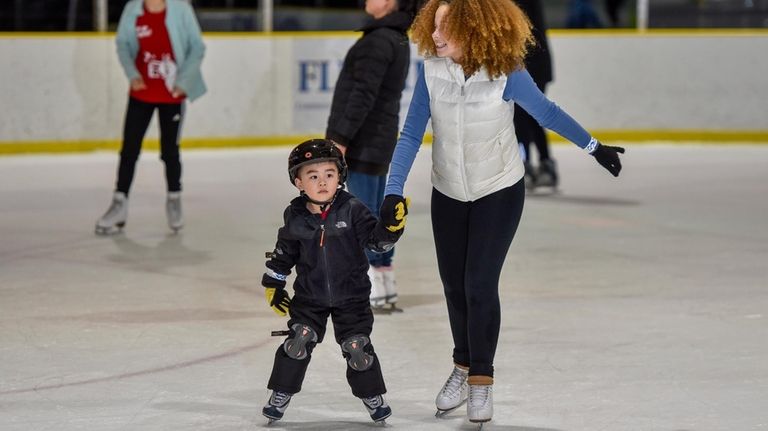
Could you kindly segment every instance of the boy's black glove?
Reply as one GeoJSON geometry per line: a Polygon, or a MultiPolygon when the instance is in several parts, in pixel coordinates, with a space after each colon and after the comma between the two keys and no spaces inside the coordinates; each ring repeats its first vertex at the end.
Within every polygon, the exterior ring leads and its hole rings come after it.
{"type": "Polygon", "coordinates": [[[281,316],[285,316],[288,312],[291,301],[290,297],[285,289],[286,281],[274,278],[265,273],[262,279],[262,284],[265,288],[265,296],[268,303],[275,313],[281,316]]]}
{"type": "Polygon", "coordinates": [[[614,177],[618,177],[622,168],[618,153],[623,153],[625,152],[624,148],[604,145],[598,142],[598,146],[592,154],[600,165],[609,171],[614,177]]]}
{"type": "Polygon", "coordinates": [[[380,209],[380,219],[384,227],[391,232],[396,232],[400,231],[400,235],[405,226],[408,212],[408,207],[410,203],[410,199],[399,195],[386,195],[380,209]]]}
{"type": "Polygon", "coordinates": [[[383,253],[391,250],[402,235],[405,229],[400,229],[395,232],[392,232],[386,228],[382,221],[378,221],[372,233],[367,247],[372,251],[378,253],[383,253]]]}

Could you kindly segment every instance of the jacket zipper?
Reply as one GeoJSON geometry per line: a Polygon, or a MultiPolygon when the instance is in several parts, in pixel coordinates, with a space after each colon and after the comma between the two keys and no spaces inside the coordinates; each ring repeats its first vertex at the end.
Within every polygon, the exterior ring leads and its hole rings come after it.
{"type": "Polygon", "coordinates": [[[326,249],[324,246],[324,236],[325,232],[324,223],[320,225],[321,232],[320,243],[320,247],[322,251],[323,256],[324,268],[326,283],[327,291],[328,293],[329,305],[333,305],[332,293],[330,280],[329,275],[329,270],[327,254],[326,249]]]}

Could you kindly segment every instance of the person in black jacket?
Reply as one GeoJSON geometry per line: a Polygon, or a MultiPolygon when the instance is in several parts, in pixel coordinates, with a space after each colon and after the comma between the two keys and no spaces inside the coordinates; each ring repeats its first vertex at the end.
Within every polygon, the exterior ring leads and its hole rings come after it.
{"type": "MultiPolygon", "coordinates": [[[[536,120],[517,104],[515,104],[514,113],[514,120],[515,132],[518,140],[524,147],[526,156],[524,164],[525,170],[525,180],[527,188],[532,189],[536,187],[557,187],[559,180],[555,162],[550,156],[549,143],[545,131],[536,120]],[[530,143],[534,143],[539,157],[539,164],[538,169],[534,167],[530,147],[530,143]]],[[[547,84],[553,80],[552,62],[546,32],[547,27],[544,16],[543,7],[540,0],[516,0],[517,5],[525,12],[532,24],[532,31],[536,44],[529,52],[525,60],[526,68],[541,92],[545,93],[547,84]]]]}
{"type": "Polygon", "coordinates": [[[347,379],[354,395],[361,398],[373,420],[381,423],[392,413],[382,395],[386,392],[379,361],[370,340],[373,322],[373,316],[369,303],[371,285],[367,274],[368,264],[365,248],[380,252],[390,249],[403,232],[406,212],[404,204],[398,219],[389,225],[377,219],[366,206],[343,189],[347,168],[340,150],[329,140],[313,139],[298,145],[289,155],[289,178],[301,192],[284,212],[284,226],[279,229],[275,250],[270,254],[262,280],[268,302],[275,312],[284,316],[290,311],[289,335],[277,350],[268,388],[273,391],[262,412],[271,422],[281,419],[293,394],[299,392],[315,345],[323,340],[328,316],[332,318],[335,336],[347,361],[347,379]],[[285,292],[286,279],[294,266],[296,270],[293,299],[285,292]]]}
{"type": "MultiPolygon", "coordinates": [[[[406,33],[412,21],[415,10],[415,0],[366,0],[365,12],[375,19],[362,28],[363,36],[349,49],[336,84],[325,137],[336,143],[345,155],[349,170],[347,185],[350,192],[363,202],[375,215],[383,201],[386,177],[398,135],[400,101],[408,73],[410,61],[409,41],[406,33]]],[[[398,300],[392,263],[394,249],[384,253],[367,252],[371,267],[369,274],[372,282],[371,305],[376,309],[388,304],[394,305],[398,300]]]]}

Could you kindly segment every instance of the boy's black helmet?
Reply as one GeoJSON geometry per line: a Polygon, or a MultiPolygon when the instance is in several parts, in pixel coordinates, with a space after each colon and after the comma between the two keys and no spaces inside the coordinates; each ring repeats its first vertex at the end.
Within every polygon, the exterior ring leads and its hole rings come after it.
{"type": "Polygon", "coordinates": [[[295,186],[295,181],[299,168],[306,164],[327,161],[332,161],[336,163],[339,171],[339,185],[343,185],[346,179],[347,171],[347,166],[341,151],[331,141],[324,139],[311,139],[300,144],[293,149],[290,154],[288,160],[288,171],[291,184],[295,186]]]}

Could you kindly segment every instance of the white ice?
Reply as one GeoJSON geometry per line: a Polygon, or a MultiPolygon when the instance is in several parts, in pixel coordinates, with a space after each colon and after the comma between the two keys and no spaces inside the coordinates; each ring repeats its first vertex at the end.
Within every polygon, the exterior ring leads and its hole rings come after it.
{"type": "MultiPolygon", "coordinates": [[[[154,152],[144,151],[131,195],[128,224],[122,234],[108,238],[93,235],[94,222],[108,207],[117,163],[117,154],[0,157],[0,431],[138,430],[255,430],[267,426],[260,412],[268,394],[266,385],[279,339],[269,331],[284,328],[284,320],[267,308],[259,281],[264,268],[264,252],[272,249],[284,207],[295,194],[285,170],[288,147],[265,149],[183,152],[185,229],[175,237],[165,225],[163,166],[154,152]]],[[[562,178],[561,193],[552,196],[528,195],[524,217],[501,276],[502,326],[496,360],[495,417],[484,429],[545,431],[568,430],[768,430],[768,145],[670,145],[661,143],[627,146],[621,178],[614,179],[586,155],[571,146],[554,147],[562,178]]],[[[387,428],[407,430],[473,429],[460,410],[443,419],[434,418],[434,397],[451,369],[451,338],[434,255],[429,210],[429,147],[421,151],[406,188],[413,202],[405,235],[397,249],[395,261],[403,314],[377,316],[372,339],[381,360],[393,412],[387,428]]],[[[302,391],[294,397],[284,419],[270,428],[292,430],[375,429],[363,407],[347,388],[344,359],[330,336],[315,351],[302,391]]]]}

